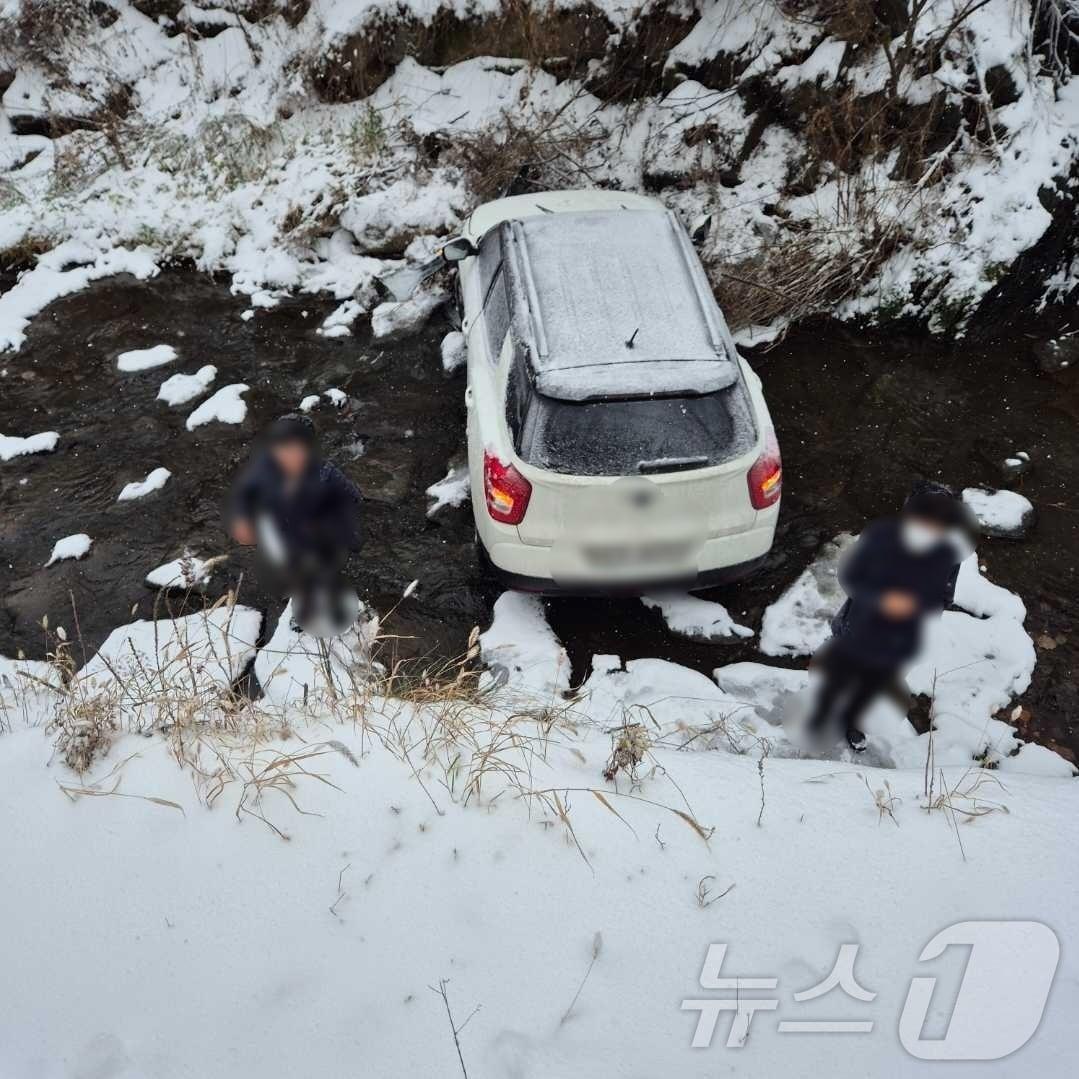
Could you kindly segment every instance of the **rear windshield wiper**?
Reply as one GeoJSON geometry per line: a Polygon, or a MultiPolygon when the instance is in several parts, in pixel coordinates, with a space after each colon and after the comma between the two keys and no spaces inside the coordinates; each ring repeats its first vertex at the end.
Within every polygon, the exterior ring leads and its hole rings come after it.
{"type": "Polygon", "coordinates": [[[683,457],[663,458],[638,462],[638,471],[643,474],[649,474],[684,471],[708,466],[708,456],[702,455],[693,457],[683,457]]]}

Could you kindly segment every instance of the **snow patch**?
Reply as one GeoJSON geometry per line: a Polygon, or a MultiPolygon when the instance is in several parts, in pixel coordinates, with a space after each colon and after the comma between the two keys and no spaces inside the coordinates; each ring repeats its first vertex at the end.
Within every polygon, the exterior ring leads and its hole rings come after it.
{"type": "Polygon", "coordinates": [[[460,506],[470,499],[470,473],[467,465],[450,466],[445,477],[426,489],[427,496],[435,501],[427,508],[427,516],[432,519],[442,508],[460,506]]]}
{"type": "Polygon", "coordinates": [[[130,482],[124,486],[119,495],[117,500],[122,502],[141,498],[163,487],[172,475],[171,471],[163,467],[154,468],[142,481],[130,482]]]}
{"type": "Polygon", "coordinates": [[[25,437],[0,435],[0,460],[9,461],[15,457],[53,451],[59,439],[59,434],[55,432],[44,432],[25,437]]]}
{"type": "Polygon", "coordinates": [[[202,395],[209,387],[217,376],[217,368],[212,365],[205,365],[192,375],[179,373],[172,376],[163,382],[156,398],[172,407],[184,404],[202,395]]]}
{"type": "Polygon", "coordinates": [[[59,561],[66,560],[77,560],[86,556],[92,545],[91,537],[84,533],[70,535],[55,542],[49,559],[45,564],[46,568],[59,561]]]}
{"type": "Polygon", "coordinates": [[[172,362],[177,358],[178,354],[174,347],[166,344],[161,344],[149,348],[124,352],[117,357],[117,366],[119,371],[128,373],[151,369],[172,362]]]}
{"type": "Polygon", "coordinates": [[[640,597],[646,607],[659,610],[668,628],[672,632],[695,640],[708,641],[733,637],[753,637],[753,629],[735,622],[723,605],[684,593],[668,593],[640,597]]]}
{"type": "Polygon", "coordinates": [[[249,385],[240,383],[228,385],[220,389],[193,411],[186,420],[187,430],[192,431],[198,427],[215,421],[230,424],[241,424],[246,417],[247,406],[241,395],[249,390],[249,385]]]}

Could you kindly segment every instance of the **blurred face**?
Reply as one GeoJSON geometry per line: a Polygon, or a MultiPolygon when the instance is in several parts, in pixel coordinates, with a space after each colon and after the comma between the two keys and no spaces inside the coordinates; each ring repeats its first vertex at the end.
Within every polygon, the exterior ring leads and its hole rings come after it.
{"type": "Polygon", "coordinates": [[[936,546],[947,534],[947,530],[940,522],[909,514],[903,517],[901,534],[903,542],[908,549],[916,553],[922,553],[936,546]]]}
{"type": "Polygon", "coordinates": [[[299,440],[288,440],[274,445],[271,449],[272,456],[286,477],[293,479],[297,478],[303,474],[311,459],[311,452],[307,445],[299,440]]]}

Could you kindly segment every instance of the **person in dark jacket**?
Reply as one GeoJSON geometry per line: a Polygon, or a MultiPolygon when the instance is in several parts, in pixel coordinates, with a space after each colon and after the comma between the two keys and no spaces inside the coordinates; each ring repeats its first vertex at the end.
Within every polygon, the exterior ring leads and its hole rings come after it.
{"type": "Polygon", "coordinates": [[[291,413],[275,421],[266,432],[262,448],[252,458],[235,485],[229,512],[229,531],[235,542],[246,545],[257,543],[273,564],[283,570],[293,598],[293,629],[304,627],[323,603],[332,621],[347,629],[349,592],[342,573],[350,553],[360,548],[359,519],[361,496],[357,486],[336,467],[319,456],[315,426],[306,416],[291,413]]]}
{"type": "Polygon", "coordinates": [[[808,723],[810,733],[821,735],[832,722],[845,731],[848,743],[856,752],[864,749],[867,741],[858,721],[874,698],[896,681],[901,669],[919,652],[926,620],[941,613],[953,600],[954,590],[970,527],[967,509],[946,486],[928,483],[916,489],[906,501],[898,518],[876,520],[866,528],[841,563],[837,577],[848,598],[832,622],[832,638],[817,655],[815,665],[823,670],[823,682],[808,723]]]}

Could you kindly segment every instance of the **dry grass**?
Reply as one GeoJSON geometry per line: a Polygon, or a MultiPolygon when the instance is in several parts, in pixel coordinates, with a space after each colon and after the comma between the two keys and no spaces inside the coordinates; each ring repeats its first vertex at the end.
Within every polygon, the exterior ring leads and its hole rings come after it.
{"type": "Polygon", "coordinates": [[[444,155],[447,163],[458,165],[463,171],[470,190],[479,204],[508,194],[597,185],[588,163],[588,152],[605,139],[608,133],[597,125],[578,126],[570,121],[572,105],[583,94],[583,90],[556,111],[525,114],[507,110],[497,122],[481,132],[464,134],[455,139],[444,155]]]}
{"type": "MultiPolygon", "coordinates": [[[[280,811],[306,815],[303,790],[317,785],[335,788],[328,765],[337,756],[357,768],[371,753],[384,753],[401,762],[440,816],[450,805],[492,808],[505,801],[522,805],[529,816],[563,828],[567,842],[588,862],[571,814],[574,796],[584,795],[630,826],[611,800],[628,799],[675,815],[706,841],[712,831],[701,824],[666,771],[654,763],[645,779],[628,763],[633,790],[625,792],[603,787],[558,787],[546,782],[557,750],[583,758],[576,744],[582,720],[572,700],[531,696],[503,685],[479,666],[478,629],[474,630],[465,653],[452,661],[395,660],[399,638],[385,632],[375,640],[371,652],[392,662],[365,661],[337,674],[331,683],[311,687],[302,700],[285,708],[244,696],[235,685],[213,684],[200,673],[211,662],[239,677],[239,665],[233,658],[239,645],[228,628],[239,597],[233,591],[200,612],[203,619],[224,606],[227,612],[220,641],[209,634],[200,652],[190,646],[156,651],[156,660],[133,650],[128,663],[106,663],[108,677],[97,681],[75,676],[86,659],[78,631],[70,641],[65,631],[43,624],[51,661],[64,679],[49,728],[58,755],[83,781],[64,785],[68,797],[137,797],[166,806],[175,802],[119,791],[122,762],[100,779],[84,779],[123,734],[156,735],[165,740],[177,765],[190,775],[196,799],[210,809],[228,800],[238,819],[256,819],[284,840],[290,835],[280,811]],[[646,779],[666,779],[682,803],[674,806],[638,793],[646,779]],[[338,732],[350,730],[359,738],[358,754],[342,741],[338,732]]],[[[161,593],[154,614],[168,621],[171,598],[161,593]]]]}

